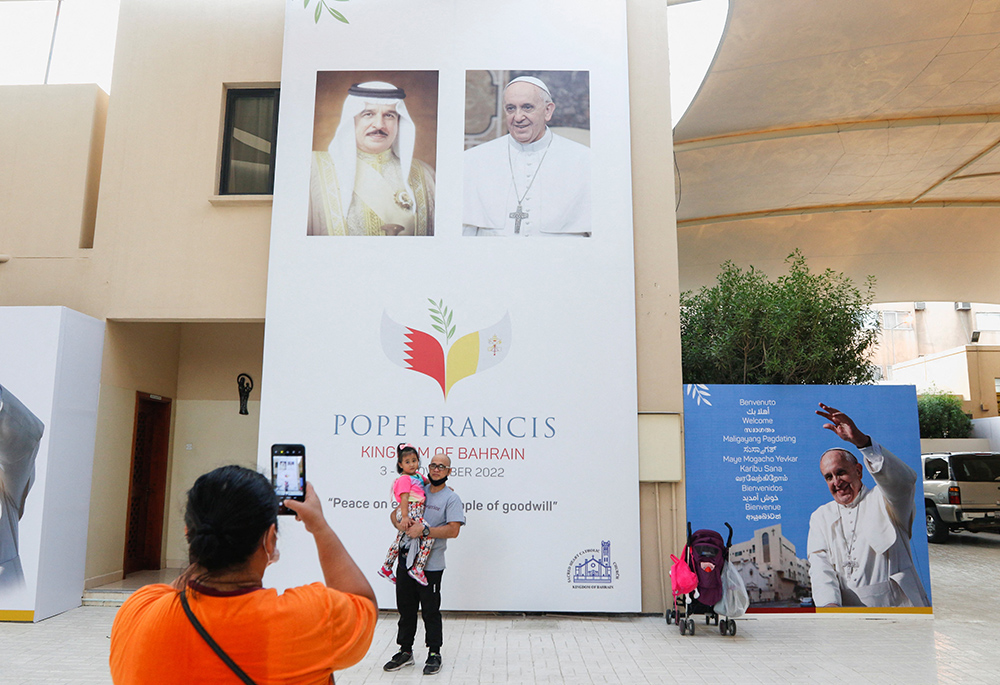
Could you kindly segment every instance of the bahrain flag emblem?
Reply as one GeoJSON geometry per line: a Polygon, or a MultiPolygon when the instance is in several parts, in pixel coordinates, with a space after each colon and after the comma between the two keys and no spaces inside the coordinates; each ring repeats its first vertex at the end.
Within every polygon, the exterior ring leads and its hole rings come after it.
{"type": "Polygon", "coordinates": [[[427,375],[438,383],[446,400],[455,383],[474,374],[497,365],[507,356],[511,342],[511,326],[509,313],[494,325],[465,335],[451,343],[457,327],[453,322],[453,312],[440,301],[429,300],[430,304],[429,310],[433,329],[438,332],[438,336],[396,323],[384,311],[381,323],[381,341],[384,352],[391,361],[401,367],[427,375]],[[443,346],[439,338],[445,339],[443,346]]]}

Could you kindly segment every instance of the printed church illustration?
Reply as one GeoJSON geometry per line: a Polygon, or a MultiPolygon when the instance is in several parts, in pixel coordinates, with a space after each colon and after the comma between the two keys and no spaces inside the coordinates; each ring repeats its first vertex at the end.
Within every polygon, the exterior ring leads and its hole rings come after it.
{"type": "Polygon", "coordinates": [[[610,552],[611,541],[602,541],[601,559],[591,556],[574,567],[573,583],[611,583],[613,579],[610,552]]]}

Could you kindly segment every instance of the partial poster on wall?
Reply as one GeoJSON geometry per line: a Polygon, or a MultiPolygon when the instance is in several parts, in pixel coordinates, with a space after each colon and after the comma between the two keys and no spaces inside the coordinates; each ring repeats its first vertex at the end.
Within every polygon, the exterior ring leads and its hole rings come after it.
{"type": "MultiPolygon", "coordinates": [[[[463,500],[467,522],[457,540],[447,541],[445,608],[475,610],[638,611],[640,604],[634,281],[630,179],[625,4],[519,0],[496,5],[435,0],[326,3],[287,3],[273,210],[258,460],[266,473],[273,444],[304,444],[308,477],[322,497],[332,524],[375,587],[381,607],[394,607],[394,586],[377,575],[395,531],[389,520],[399,443],[415,444],[424,470],[436,451],[444,450],[454,467],[448,484],[463,500]]],[[[320,578],[312,542],[293,520],[281,520],[281,562],[269,568],[267,582],[283,588],[320,578]]]]}
{"type": "Polygon", "coordinates": [[[931,614],[931,596],[915,389],[911,386],[780,386],[686,385],[685,390],[685,450],[687,510],[692,529],[714,529],[726,536],[726,522],[734,529],[729,557],[747,585],[751,613],[832,613],[857,612],[931,614]]]}
{"type": "Polygon", "coordinates": [[[61,307],[1,307],[0,312],[0,620],[37,621],[80,605],[83,588],[88,516],[104,329],[103,322],[61,307]]]}

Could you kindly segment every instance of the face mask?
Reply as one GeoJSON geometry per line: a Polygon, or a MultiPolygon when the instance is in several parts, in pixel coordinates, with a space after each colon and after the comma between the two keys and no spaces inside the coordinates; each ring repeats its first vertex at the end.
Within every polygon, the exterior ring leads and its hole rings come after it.
{"type": "Polygon", "coordinates": [[[448,477],[446,476],[440,479],[436,479],[429,477],[429,481],[434,487],[439,486],[443,484],[447,481],[448,477]]]}

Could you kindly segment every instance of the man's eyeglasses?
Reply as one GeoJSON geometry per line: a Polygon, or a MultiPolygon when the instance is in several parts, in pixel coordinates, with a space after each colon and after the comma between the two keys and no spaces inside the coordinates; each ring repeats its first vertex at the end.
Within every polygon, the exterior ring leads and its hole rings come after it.
{"type": "Polygon", "coordinates": [[[446,466],[446,465],[434,463],[430,463],[428,467],[431,470],[444,470],[449,468],[451,467],[446,466]]]}

